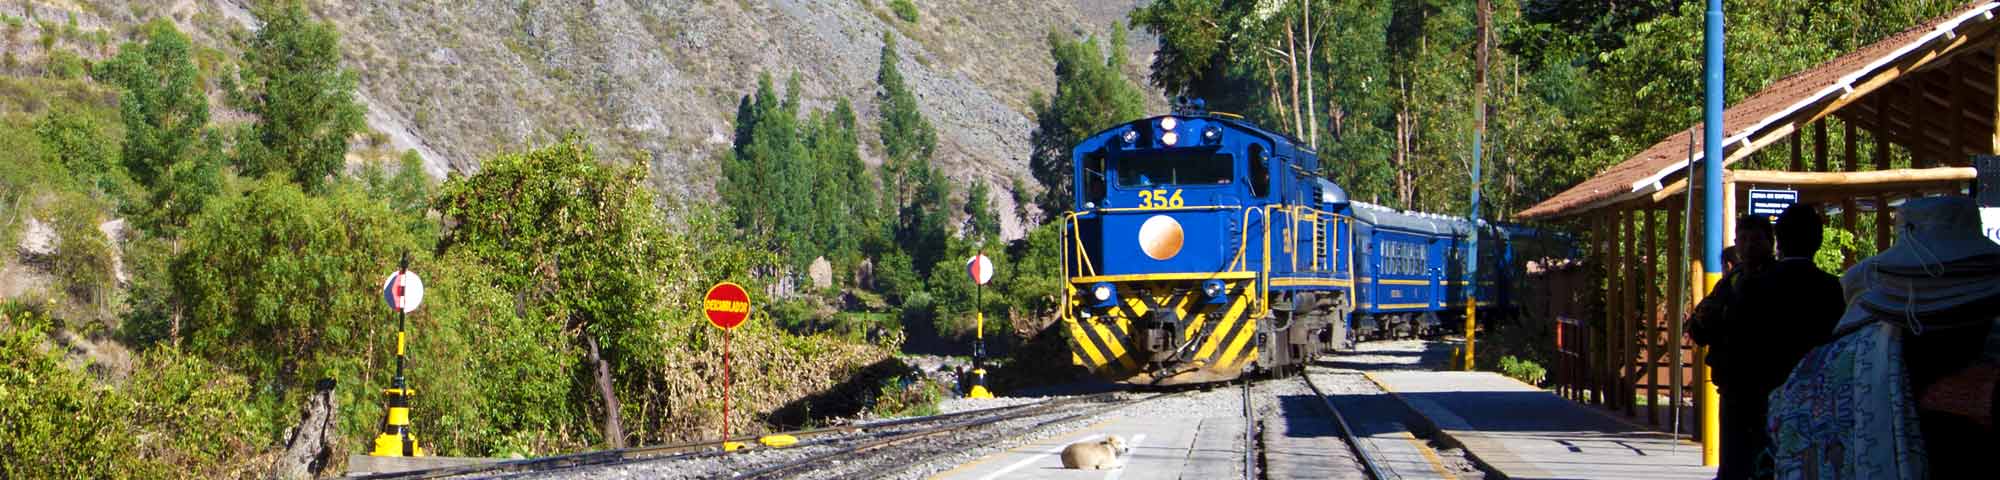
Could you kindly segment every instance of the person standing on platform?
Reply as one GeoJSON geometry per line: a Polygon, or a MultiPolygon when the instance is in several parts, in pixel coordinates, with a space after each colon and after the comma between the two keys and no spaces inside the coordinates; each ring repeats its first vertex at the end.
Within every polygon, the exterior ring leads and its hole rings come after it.
{"type": "Polygon", "coordinates": [[[1823,242],[1823,220],[1815,207],[1797,203],[1782,212],[1774,225],[1779,260],[1768,268],[1746,278],[1738,308],[1728,314],[1729,326],[1725,329],[1733,345],[1750,347],[1736,349],[1727,385],[1720,378],[1724,466],[1723,478],[1768,478],[1772,472],[1771,462],[1764,454],[1771,443],[1766,426],[1770,392],[1778,388],[1810,350],[1827,341],[1846,306],[1838,277],[1821,270],[1812,260],[1823,242]],[[1731,469],[1730,456],[1734,452],[1737,463],[1731,469]]]}
{"type": "Polygon", "coordinates": [[[1724,250],[1724,273],[1710,293],[1701,300],[1690,314],[1685,330],[1697,344],[1709,347],[1706,362],[1715,372],[1717,384],[1725,383],[1719,378],[1731,371],[1729,357],[1732,350],[1727,344],[1725,332],[1728,314],[1743,296],[1742,289],[1746,284],[1744,277],[1763,270],[1776,261],[1773,255],[1771,223],[1760,218],[1746,215],[1736,219],[1735,244],[1724,250]]]}
{"type": "Polygon", "coordinates": [[[1980,478],[1990,476],[1990,464],[2000,445],[1993,424],[2000,392],[2000,295],[2000,247],[1980,234],[1976,207],[1964,196],[1908,199],[1897,211],[1897,237],[1894,247],[1854,265],[1840,279],[1850,301],[1827,345],[1813,349],[1772,396],[1768,421],[1779,478],[1864,478],[1877,479],[1980,478]]]}
{"type": "Polygon", "coordinates": [[[1768,260],[1768,245],[1758,242],[1772,224],[1758,216],[1739,223],[1739,242],[1746,267],[1726,285],[1718,284],[1718,295],[1728,295],[1729,303],[1716,320],[1714,312],[1705,312],[1709,317],[1694,331],[1696,340],[1711,345],[1711,363],[1721,398],[1722,463],[1717,478],[1728,479],[1767,478],[1770,465],[1759,458],[1770,442],[1764,425],[1769,393],[1781,384],[1807,351],[1824,341],[1839,317],[1843,304],[1838,278],[1817,268],[1812,260],[1822,241],[1822,221],[1813,206],[1794,205],[1780,215],[1775,230],[1779,260],[1768,260]]]}

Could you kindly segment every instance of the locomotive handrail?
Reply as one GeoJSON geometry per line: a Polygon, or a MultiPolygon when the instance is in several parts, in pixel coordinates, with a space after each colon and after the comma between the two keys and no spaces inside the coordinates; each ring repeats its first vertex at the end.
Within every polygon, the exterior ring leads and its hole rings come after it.
{"type": "MultiPolygon", "coordinates": [[[[1066,244],[1061,250],[1061,274],[1065,280],[1059,321],[1075,321],[1073,298],[1076,294],[1075,282],[1081,279],[1095,279],[1099,281],[1117,280],[1124,276],[1100,276],[1096,270],[1088,252],[1078,233],[1082,216],[1103,213],[1118,213],[1138,211],[1209,211],[1235,209],[1241,210],[1238,250],[1223,272],[1212,274],[1209,278],[1225,278],[1245,274],[1254,275],[1254,292],[1251,311],[1257,316],[1268,313],[1271,259],[1271,213],[1266,207],[1251,205],[1209,205],[1161,208],[1103,208],[1080,212],[1076,211],[1065,212],[1061,222],[1059,243],[1066,244]],[[1250,230],[1247,226],[1253,212],[1261,216],[1262,258],[1260,269],[1253,271],[1246,265],[1250,230]],[[1078,277],[1075,273],[1087,274],[1078,277]]],[[[1323,213],[1309,207],[1300,206],[1316,214],[1323,213]]],[[[1280,211],[1284,211],[1284,206],[1273,206],[1280,211]]]]}
{"type": "Polygon", "coordinates": [[[1262,224],[1263,257],[1256,285],[1258,289],[1255,310],[1260,317],[1268,306],[1270,255],[1270,229],[1271,217],[1267,208],[1255,206],[1243,206],[1242,211],[1241,231],[1239,238],[1239,249],[1230,266],[1230,271],[1248,271],[1247,259],[1248,235],[1249,231],[1248,224],[1250,214],[1253,210],[1263,216],[1262,224]]]}
{"type": "MultiPolygon", "coordinates": [[[[1132,207],[1100,208],[1089,211],[1092,213],[1114,213],[1137,212],[1163,212],[1186,211],[1205,211],[1235,209],[1243,207],[1232,205],[1198,205],[1194,206],[1168,207],[1132,207]]],[[[1071,212],[1072,214],[1081,212],[1071,212]]]]}

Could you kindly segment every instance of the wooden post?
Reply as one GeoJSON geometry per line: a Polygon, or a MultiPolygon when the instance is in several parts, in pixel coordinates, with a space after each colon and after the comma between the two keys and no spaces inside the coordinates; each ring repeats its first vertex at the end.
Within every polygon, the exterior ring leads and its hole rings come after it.
{"type": "Polygon", "coordinates": [[[1630,417],[1636,416],[1637,383],[1639,376],[1637,365],[1640,353],[1637,333],[1641,308],[1639,290],[1638,267],[1642,254],[1638,249],[1637,237],[1640,233],[1638,222],[1643,218],[1639,210],[1630,210],[1620,226],[1626,230],[1622,238],[1624,245],[1624,267],[1622,271],[1624,283],[1624,317],[1621,341],[1623,345],[1621,355],[1621,376],[1620,393],[1626,415],[1630,417]]]}
{"type": "Polygon", "coordinates": [[[1612,257],[1609,265],[1610,273],[1607,277],[1609,299],[1607,307],[1605,346],[1608,355],[1605,364],[1605,388],[1608,407],[1617,408],[1630,399],[1620,397],[1622,390],[1623,348],[1624,344],[1623,329],[1625,306],[1623,233],[1625,228],[1624,212],[1615,210],[1609,214],[1609,227],[1612,257]]]}
{"type": "Polygon", "coordinates": [[[1615,269],[1614,265],[1615,253],[1611,249],[1613,232],[1611,228],[1611,212],[1605,212],[1593,217],[1597,235],[1599,264],[1604,270],[1603,278],[1605,282],[1602,315],[1596,327],[1590,329],[1590,340],[1585,344],[1591,346],[1589,367],[1590,375],[1589,387],[1591,391],[1592,403],[1604,406],[1608,400],[1605,391],[1608,385],[1609,343],[1608,333],[1615,295],[1614,279],[1615,269]]]}
{"type": "MultiPolygon", "coordinates": [[[[1689,283],[1683,275],[1684,271],[1682,250],[1687,239],[1683,234],[1683,211],[1680,205],[1669,206],[1666,220],[1669,239],[1667,250],[1669,275],[1668,292],[1667,344],[1670,368],[1669,372],[1670,424],[1678,419],[1678,407],[1683,400],[1685,379],[1683,349],[1685,345],[1683,328],[1686,306],[1683,301],[1691,297],[1687,289],[1689,283]]],[[[1678,423],[1675,423],[1674,435],[1679,435],[1678,423]]]]}
{"type": "Polygon", "coordinates": [[[1821,172],[1829,171],[1829,134],[1825,119],[1814,123],[1814,167],[1812,171],[1821,172]]]}
{"type": "Polygon", "coordinates": [[[1659,355],[1655,340],[1658,336],[1660,295],[1657,287],[1659,254],[1658,244],[1657,209],[1648,207],[1644,216],[1644,245],[1643,276],[1639,286],[1645,294],[1639,319],[1643,322],[1640,332],[1642,349],[1644,353],[1642,370],[1646,383],[1646,398],[1647,414],[1650,424],[1659,425],[1658,411],[1659,355]]]}
{"type": "Polygon", "coordinates": [[[1921,145],[1925,139],[1924,122],[1916,113],[1924,110],[1916,106],[1921,102],[1929,102],[1924,97],[1920,88],[1916,83],[1906,81],[1902,83],[1902,93],[1899,103],[1909,107],[1911,114],[1906,120],[1907,129],[1904,138],[1909,144],[1913,168],[1927,168],[1932,167],[1935,159],[1929,145],[1921,145]]]}
{"type": "MultiPolygon", "coordinates": [[[[1843,152],[1841,166],[1843,171],[1858,171],[1859,160],[1857,156],[1857,129],[1854,123],[1850,121],[1843,121],[1843,152]]],[[[1860,234],[1856,229],[1858,214],[1856,201],[1850,196],[1842,200],[1842,219],[1843,231],[1858,238],[1860,234]]],[[[1859,254],[1858,246],[1845,248],[1843,252],[1843,271],[1855,263],[1859,254]]]]}
{"type": "MultiPolygon", "coordinates": [[[[1875,229],[1875,253],[1877,254],[1890,248],[1891,244],[1891,226],[1892,218],[1888,204],[1891,199],[1888,195],[1876,196],[1875,229]]],[[[1882,113],[1887,107],[1887,101],[1878,101],[1878,130],[1873,132],[1876,141],[1873,154],[1875,167],[1878,171],[1889,170],[1892,145],[1886,136],[1886,115],[1882,113]]]]}
{"type": "Polygon", "coordinates": [[[1995,41],[1990,53],[1994,55],[1996,60],[1994,67],[1995,74],[1993,78],[1987,79],[1988,85],[1992,87],[1995,94],[1995,102],[1989,112],[1989,118],[1996,119],[1991,132],[1986,132],[1989,140],[1987,145],[1989,153],[2000,154],[2000,41],[1995,41]]]}

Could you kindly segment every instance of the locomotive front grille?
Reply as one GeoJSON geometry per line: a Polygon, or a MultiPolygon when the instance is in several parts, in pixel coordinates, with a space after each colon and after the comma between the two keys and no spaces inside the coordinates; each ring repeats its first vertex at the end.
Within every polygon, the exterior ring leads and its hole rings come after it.
{"type": "Polygon", "coordinates": [[[1071,284],[1069,300],[1073,311],[1090,313],[1069,315],[1063,321],[1075,362],[1101,377],[1126,383],[1161,385],[1211,382],[1236,378],[1257,354],[1255,317],[1269,309],[1254,297],[1254,280],[1226,280],[1227,302],[1211,303],[1199,290],[1199,282],[1175,281],[1129,282],[1118,284],[1121,297],[1115,306],[1097,309],[1085,295],[1082,286],[1071,284]]]}

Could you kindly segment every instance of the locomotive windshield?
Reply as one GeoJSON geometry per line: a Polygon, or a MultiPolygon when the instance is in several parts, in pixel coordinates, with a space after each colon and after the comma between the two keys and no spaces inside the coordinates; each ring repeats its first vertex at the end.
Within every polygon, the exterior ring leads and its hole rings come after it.
{"type": "Polygon", "coordinates": [[[1161,185],[1227,185],[1234,181],[1233,157],[1226,153],[1207,151],[1168,151],[1162,153],[1128,157],[1119,160],[1115,176],[1118,186],[1122,188],[1134,188],[1161,185]]]}

